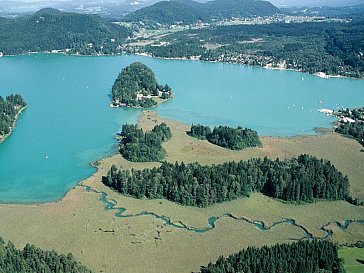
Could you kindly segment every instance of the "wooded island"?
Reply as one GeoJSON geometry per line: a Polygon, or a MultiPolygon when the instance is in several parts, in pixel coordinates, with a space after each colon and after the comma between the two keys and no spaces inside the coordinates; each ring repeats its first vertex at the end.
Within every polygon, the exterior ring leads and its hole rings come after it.
{"type": "Polygon", "coordinates": [[[249,147],[254,147],[261,146],[262,144],[259,139],[257,132],[251,129],[246,128],[244,129],[241,127],[233,128],[226,126],[219,126],[211,130],[209,126],[200,125],[200,124],[195,125],[191,124],[191,130],[187,134],[198,139],[207,140],[211,143],[219,146],[233,150],[240,150],[249,147]]]}
{"type": "Polygon", "coordinates": [[[158,105],[157,99],[165,100],[171,98],[173,94],[171,89],[166,83],[164,86],[158,84],[153,71],[145,65],[139,62],[135,62],[123,69],[116,79],[112,88],[112,97],[113,101],[111,104],[112,107],[139,107],[146,108],[158,105]]]}
{"type": "Polygon", "coordinates": [[[162,146],[162,142],[164,142],[171,138],[172,134],[169,127],[164,123],[155,126],[151,131],[145,132],[141,129],[140,129],[135,125],[131,125],[127,124],[123,125],[120,135],[122,137],[119,144],[119,150],[123,157],[128,160],[134,162],[147,162],[158,161],[163,160],[166,154],[165,150],[162,146]]]}

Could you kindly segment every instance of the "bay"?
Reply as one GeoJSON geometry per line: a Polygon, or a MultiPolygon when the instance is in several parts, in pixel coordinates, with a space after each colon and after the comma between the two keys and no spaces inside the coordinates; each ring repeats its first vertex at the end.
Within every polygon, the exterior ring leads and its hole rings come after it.
{"type": "Polygon", "coordinates": [[[187,123],[199,123],[212,126],[217,125],[242,126],[257,130],[260,135],[285,136],[314,134],[317,127],[330,128],[334,118],[325,116],[317,111],[319,107],[333,109],[340,107],[364,106],[364,82],[359,80],[345,79],[324,79],[299,72],[271,70],[234,64],[211,63],[195,61],[165,60],[133,55],[85,57],[56,54],[32,54],[0,58],[0,95],[5,96],[11,93],[20,93],[30,105],[19,118],[16,128],[10,137],[0,145],[0,202],[15,203],[47,202],[59,199],[71,188],[95,171],[90,165],[91,161],[98,159],[116,150],[115,133],[119,131],[123,123],[136,122],[142,110],[138,109],[114,109],[109,107],[111,87],[120,70],[135,61],[141,61],[151,68],[155,73],[159,83],[163,84],[168,83],[175,93],[175,98],[155,108],[159,115],[187,123]]]}

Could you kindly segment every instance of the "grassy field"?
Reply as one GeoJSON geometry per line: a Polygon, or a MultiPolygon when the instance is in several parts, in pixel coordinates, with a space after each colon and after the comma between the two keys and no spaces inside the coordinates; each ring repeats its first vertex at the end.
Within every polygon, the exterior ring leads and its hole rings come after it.
{"type": "Polygon", "coordinates": [[[180,161],[189,162],[197,161],[203,164],[214,164],[235,160],[246,160],[253,157],[261,157],[266,156],[273,159],[278,158],[290,158],[305,153],[330,160],[340,171],[349,177],[352,195],[359,198],[364,199],[364,152],[360,152],[362,146],[354,140],[340,136],[342,135],[331,132],[316,136],[309,136],[284,138],[274,137],[262,137],[263,148],[250,148],[239,151],[232,151],[212,144],[207,141],[200,140],[190,137],[186,133],[191,127],[181,123],[159,117],[152,111],[145,111],[138,122],[144,130],[153,128],[156,123],[165,122],[171,127],[173,134],[172,139],[167,142],[163,143],[163,145],[167,151],[167,156],[166,160],[170,162],[180,161]]]}
{"type": "Polygon", "coordinates": [[[363,273],[364,271],[364,264],[358,262],[357,259],[364,261],[364,248],[343,248],[339,250],[339,253],[340,257],[344,259],[345,265],[346,273],[363,273]]]}
{"type": "MultiPolygon", "coordinates": [[[[266,231],[261,231],[248,222],[225,217],[216,222],[216,228],[203,234],[172,227],[151,215],[125,218],[115,218],[116,210],[104,210],[105,205],[99,200],[100,194],[88,192],[81,186],[76,186],[62,201],[41,205],[0,205],[0,234],[6,239],[11,240],[20,248],[28,241],[46,249],[54,249],[61,253],[72,252],[78,260],[96,272],[189,272],[198,270],[200,266],[216,260],[220,255],[228,255],[250,245],[260,246],[292,241],[303,237],[305,232],[300,228],[286,223],[278,225],[266,231]]],[[[364,208],[351,205],[343,201],[329,202],[325,201],[302,205],[286,204],[259,194],[254,194],[249,198],[243,198],[205,208],[186,207],[164,200],[139,200],[121,195],[104,186],[100,181],[102,176],[106,174],[112,164],[128,169],[158,166],[161,163],[134,163],[126,161],[119,154],[99,161],[99,171],[81,183],[92,187],[95,190],[108,194],[107,198],[118,206],[126,209],[124,215],[133,215],[146,211],[169,217],[174,222],[182,222],[189,227],[200,228],[208,228],[208,218],[229,212],[238,217],[262,221],[267,226],[284,218],[292,218],[314,235],[321,238],[326,233],[319,229],[325,225],[334,232],[332,240],[341,243],[353,243],[364,237],[364,225],[353,224],[345,231],[338,228],[335,222],[350,219],[364,219],[364,208]]],[[[140,118],[140,125],[145,129],[150,129],[157,123],[164,121],[170,126],[173,134],[172,139],[163,144],[168,153],[167,160],[171,162],[180,161],[190,162],[197,160],[205,165],[260,156],[277,157],[291,157],[304,152],[329,159],[344,173],[349,175],[353,194],[362,198],[364,181],[359,178],[364,176],[364,153],[360,152],[360,145],[353,141],[332,133],[313,137],[277,138],[263,138],[263,148],[253,148],[240,151],[231,151],[185,135],[188,126],[158,117],[152,112],[148,111],[140,118]]]]}

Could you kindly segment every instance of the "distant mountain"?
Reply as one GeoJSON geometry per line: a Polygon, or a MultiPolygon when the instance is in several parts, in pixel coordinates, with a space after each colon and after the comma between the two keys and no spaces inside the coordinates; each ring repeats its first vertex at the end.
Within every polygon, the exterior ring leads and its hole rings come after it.
{"type": "Polygon", "coordinates": [[[285,8],[281,10],[285,12],[285,13],[290,14],[298,15],[315,16],[339,17],[350,17],[362,14],[364,14],[364,3],[362,4],[352,6],[334,7],[322,6],[324,7],[316,7],[308,8],[310,7],[296,8],[285,8]]]}
{"type": "Polygon", "coordinates": [[[129,34],[126,28],[107,22],[97,15],[92,15],[71,13],[67,13],[54,9],[47,8],[41,10],[30,16],[19,17],[15,19],[0,18],[0,52],[7,54],[15,54],[33,51],[44,51],[62,49],[69,49],[77,51],[84,50],[88,50],[91,55],[98,48],[105,50],[109,48],[115,47],[124,40],[129,34]]]}
{"type": "Polygon", "coordinates": [[[181,22],[186,24],[196,22],[200,20],[205,21],[210,18],[208,13],[198,6],[203,5],[196,2],[190,1],[191,2],[196,3],[196,6],[190,5],[185,3],[181,1],[162,1],[147,7],[140,9],[125,16],[124,20],[133,22],[137,22],[142,21],[146,23],[151,23],[172,24],[176,22],[181,22]]]}
{"type": "Polygon", "coordinates": [[[218,0],[201,3],[190,0],[172,0],[170,1],[162,1],[147,7],[140,9],[125,16],[124,20],[133,22],[137,22],[141,21],[149,23],[151,22],[163,24],[172,24],[177,22],[188,23],[196,22],[200,20],[205,22],[214,19],[228,19],[234,17],[242,17],[265,16],[279,13],[279,9],[269,2],[268,1],[252,0],[218,0]]]}
{"type": "Polygon", "coordinates": [[[335,7],[352,6],[364,3],[364,0],[270,0],[273,4],[279,7],[288,7],[286,8],[293,7],[325,7],[323,6],[330,7],[335,7]]]}
{"type": "Polygon", "coordinates": [[[214,1],[209,1],[204,4],[212,17],[217,18],[245,17],[262,16],[267,16],[279,13],[279,9],[269,2],[268,1],[248,0],[216,0],[214,1]]]}

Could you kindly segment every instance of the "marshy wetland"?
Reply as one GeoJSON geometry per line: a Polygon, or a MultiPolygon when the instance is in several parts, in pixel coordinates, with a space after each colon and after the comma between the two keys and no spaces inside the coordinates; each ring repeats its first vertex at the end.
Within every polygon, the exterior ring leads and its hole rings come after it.
{"type": "MultiPolygon", "coordinates": [[[[156,200],[136,199],[118,194],[102,184],[101,179],[114,164],[125,169],[140,169],[159,166],[160,163],[131,163],[115,153],[116,147],[115,134],[125,122],[137,122],[145,131],[164,121],[172,129],[172,139],[162,144],[167,152],[166,161],[199,162],[203,164],[214,164],[235,160],[245,160],[256,157],[289,158],[305,153],[330,160],[350,180],[350,192],[355,197],[364,199],[364,155],[361,144],[330,131],[315,135],[313,127],[329,127],[333,119],[316,112],[321,97],[329,107],[335,107],[340,100],[346,107],[353,107],[362,97],[362,82],[345,79],[324,79],[289,71],[272,71],[241,66],[151,59],[138,56],[106,57],[81,57],[39,54],[30,56],[7,57],[0,60],[1,73],[7,64],[7,77],[0,79],[0,92],[16,90],[23,91],[29,106],[22,116],[12,136],[0,145],[1,181],[0,200],[4,203],[24,202],[33,204],[0,204],[0,234],[20,247],[29,242],[45,249],[54,249],[61,253],[72,252],[77,259],[96,272],[191,272],[223,255],[231,254],[250,245],[260,246],[309,238],[328,238],[340,244],[352,244],[364,237],[364,208],[344,201],[321,201],[303,204],[285,203],[254,192],[249,198],[241,198],[203,208],[183,206],[161,199],[156,200]],[[108,106],[110,99],[107,95],[115,75],[125,65],[136,58],[155,68],[157,76],[163,84],[168,79],[177,94],[174,99],[159,106],[155,112],[136,109],[113,109],[108,106]],[[273,135],[268,137],[261,137],[262,147],[233,151],[188,136],[186,132],[193,121],[212,125],[227,124],[233,126],[241,125],[255,128],[262,135],[273,135]],[[255,86],[254,93],[238,87],[244,80],[233,82],[222,91],[222,85],[210,92],[207,86],[196,84],[203,73],[233,73],[249,78],[255,72],[267,82],[277,79],[293,93],[285,102],[274,103],[273,97],[282,99],[282,93],[267,92],[264,86],[255,86]],[[67,63],[44,75],[52,79],[56,78],[55,87],[50,83],[35,83],[29,92],[24,87],[31,77],[48,70],[59,61],[67,63]],[[38,69],[17,83],[14,74],[21,65],[38,69]],[[171,66],[189,71],[184,80],[177,72],[170,74],[171,66]],[[333,86],[347,83],[349,95],[343,95],[333,86]],[[318,85],[315,95],[311,89],[297,89],[297,84],[318,85]],[[66,65],[75,67],[79,77],[73,78],[66,65]],[[257,98],[256,112],[248,105],[257,98]],[[227,108],[235,109],[239,114],[234,118],[227,108]],[[85,77],[92,71],[98,78],[85,77]],[[262,108],[268,108],[271,114],[262,113],[262,108]],[[88,165],[92,160],[98,171],[88,165]],[[84,62],[96,64],[85,68],[84,62]],[[22,142],[22,148],[15,146],[22,142]]],[[[218,76],[209,86],[217,85],[218,76]]]]}

